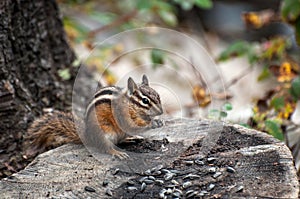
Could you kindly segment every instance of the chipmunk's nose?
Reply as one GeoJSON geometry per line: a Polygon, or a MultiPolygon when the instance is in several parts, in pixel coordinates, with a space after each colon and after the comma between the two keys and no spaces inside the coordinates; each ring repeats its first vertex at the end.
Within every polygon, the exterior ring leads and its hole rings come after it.
{"type": "Polygon", "coordinates": [[[159,115],[163,114],[163,109],[161,105],[159,108],[159,115]]]}
{"type": "Polygon", "coordinates": [[[155,104],[153,107],[153,116],[156,116],[164,114],[163,113],[163,109],[161,105],[159,104],[155,104]]]}

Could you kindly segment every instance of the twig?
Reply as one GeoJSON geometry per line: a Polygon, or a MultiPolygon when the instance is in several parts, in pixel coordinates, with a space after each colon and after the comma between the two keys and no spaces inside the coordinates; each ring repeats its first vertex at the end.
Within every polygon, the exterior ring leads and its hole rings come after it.
{"type": "Polygon", "coordinates": [[[225,86],[226,90],[227,89],[238,82],[238,81],[247,75],[252,71],[252,67],[251,66],[249,67],[243,72],[236,77],[229,81],[225,86]]]}

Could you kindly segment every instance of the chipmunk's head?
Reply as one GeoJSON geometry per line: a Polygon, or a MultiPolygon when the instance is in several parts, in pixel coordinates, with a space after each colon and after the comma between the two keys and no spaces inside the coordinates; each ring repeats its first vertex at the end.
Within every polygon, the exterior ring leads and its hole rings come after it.
{"type": "Polygon", "coordinates": [[[149,82],[147,76],[143,75],[141,84],[136,84],[132,78],[130,77],[128,80],[128,85],[127,95],[132,103],[133,105],[133,109],[135,109],[140,117],[146,120],[150,120],[155,116],[161,115],[163,112],[159,94],[152,88],[149,86],[149,82]]]}

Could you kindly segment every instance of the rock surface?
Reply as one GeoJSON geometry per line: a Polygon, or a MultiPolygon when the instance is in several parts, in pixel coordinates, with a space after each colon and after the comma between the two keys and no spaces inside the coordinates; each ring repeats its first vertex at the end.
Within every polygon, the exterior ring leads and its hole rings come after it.
{"type": "Polygon", "coordinates": [[[284,144],[264,133],[244,128],[240,126],[205,120],[174,119],[166,121],[164,127],[152,130],[144,134],[147,139],[119,145],[122,149],[129,151],[130,159],[124,160],[118,160],[107,155],[93,153],[93,155],[82,145],[68,144],[42,154],[23,170],[11,176],[0,181],[0,198],[122,198],[239,198],[298,198],[299,186],[295,169],[290,151],[284,144]]]}

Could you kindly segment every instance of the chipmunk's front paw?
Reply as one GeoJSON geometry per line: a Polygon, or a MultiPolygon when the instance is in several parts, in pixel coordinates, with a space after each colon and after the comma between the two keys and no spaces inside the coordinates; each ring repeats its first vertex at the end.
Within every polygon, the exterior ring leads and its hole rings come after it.
{"type": "Polygon", "coordinates": [[[115,149],[111,149],[107,152],[110,154],[115,157],[119,158],[121,160],[129,158],[129,155],[127,153],[120,151],[119,151],[115,149]]]}
{"type": "Polygon", "coordinates": [[[153,121],[152,119],[151,128],[153,129],[158,128],[163,126],[163,121],[159,119],[154,119],[153,121]]]}

